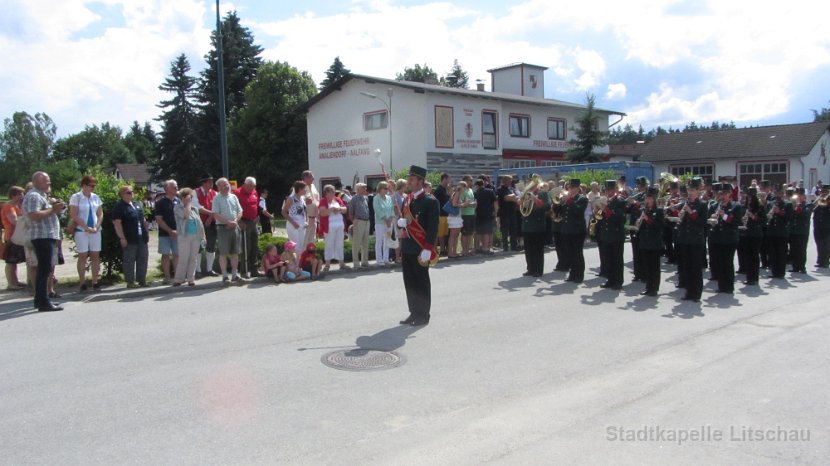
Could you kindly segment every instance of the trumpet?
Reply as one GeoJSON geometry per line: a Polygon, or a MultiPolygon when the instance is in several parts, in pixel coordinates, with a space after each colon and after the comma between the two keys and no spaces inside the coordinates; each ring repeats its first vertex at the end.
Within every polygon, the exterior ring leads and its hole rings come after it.
{"type": "Polygon", "coordinates": [[[535,204],[536,196],[533,191],[540,187],[542,183],[541,177],[538,175],[534,175],[530,181],[525,187],[519,202],[520,213],[523,217],[527,217],[531,214],[535,204]]]}

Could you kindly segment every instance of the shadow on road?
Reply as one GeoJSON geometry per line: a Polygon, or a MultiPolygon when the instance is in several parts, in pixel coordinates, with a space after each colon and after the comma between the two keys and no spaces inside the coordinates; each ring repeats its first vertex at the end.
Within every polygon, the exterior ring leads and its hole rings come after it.
{"type": "Polygon", "coordinates": [[[617,297],[621,294],[621,291],[609,289],[602,289],[589,295],[584,295],[580,296],[582,304],[594,306],[605,304],[611,304],[615,302],[617,297]]]}
{"type": "Polygon", "coordinates": [[[509,280],[499,281],[495,289],[504,289],[511,292],[519,291],[519,289],[533,287],[538,278],[527,276],[521,276],[509,280]]]}
{"type": "Polygon", "coordinates": [[[766,286],[773,288],[782,289],[797,288],[785,278],[783,279],[773,278],[767,277],[769,280],[766,286]]]}
{"type": "Polygon", "coordinates": [[[398,325],[398,326],[383,330],[370,336],[361,336],[356,339],[356,343],[357,347],[367,350],[374,350],[391,351],[396,350],[402,347],[406,344],[406,340],[412,336],[416,332],[425,327],[421,326],[398,325]]]}
{"type": "Polygon", "coordinates": [[[709,297],[704,300],[706,303],[706,307],[712,307],[716,308],[725,309],[733,307],[739,307],[744,305],[732,294],[724,293],[718,293],[709,297]]]}
{"type": "Polygon", "coordinates": [[[21,302],[8,303],[0,305],[0,321],[37,314],[37,312],[33,307],[30,300],[24,302],[20,301],[21,302]]]}
{"type": "Polygon", "coordinates": [[[682,301],[672,309],[671,313],[662,315],[662,317],[671,318],[692,319],[696,317],[704,317],[705,315],[701,309],[701,303],[696,303],[692,301],[682,301]]]}
{"type": "Polygon", "coordinates": [[[620,307],[620,309],[627,310],[631,310],[637,312],[641,312],[656,308],[658,301],[659,297],[643,296],[639,298],[631,301],[626,302],[624,306],[620,307]]]}
{"type": "Polygon", "coordinates": [[[571,282],[564,282],[554,285],[553,285],[548,288],[538,288],[535,294],[536,297],[552,296],[564,294],[571,294],[575,292],[579,285],[575,283],[571,282]]]}

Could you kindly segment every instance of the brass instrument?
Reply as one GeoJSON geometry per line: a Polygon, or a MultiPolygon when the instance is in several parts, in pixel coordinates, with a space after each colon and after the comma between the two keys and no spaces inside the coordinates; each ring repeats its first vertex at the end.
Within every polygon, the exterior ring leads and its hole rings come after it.
{"type": "Polygon", "coordinates": [[[828,193],[823,195],[816,198],[814,202],[817,207],[826,207],[828,204],[828,197],[830,197],[830,193],[828,193]]]}
{"type": "Polygon", "coordinates": [[[606,207],[608,203],[608,198],[605,196],[599,196],[594,200],[593,207],[593,214],[591,219],[589,223],[589,227],[588,231],[590,236],[595,236],[596,231],[596,227],[598,223],[603,217],[603,212],[606,207]]]}
{"type": "Polygon", "coordinates": [[[531,214],[534,207],[536,197],[533,191],[540,187],[542,184],[542,178],[538,175],[533,175],[532,179],[527,184],[522,192],[522,195],[519,201],[519,205],[520,213],[523,217],[527,217],[531,214]]]}
{"type": "Polygon", "coordinates": [[[671,183],[677,183],[680,179],[668,172],[661,172],[659,180],[659,192],[656,201],[658,207],[663,208],[667,205],[671,195],[669,191],[671,183]]]}
{"type": "MultiPolygon", "coordinates": [[[[556,208],[555,207],[560,205],[562,201],[568,193],[561,186],[557,185],[552,188],[550,192],[551,194],[551,199],[552,207],[556,208]]],[[[552,212],[552,220],[557,223],[562,221],[561,215],[557,213],[555,209],[552,212]]]]}

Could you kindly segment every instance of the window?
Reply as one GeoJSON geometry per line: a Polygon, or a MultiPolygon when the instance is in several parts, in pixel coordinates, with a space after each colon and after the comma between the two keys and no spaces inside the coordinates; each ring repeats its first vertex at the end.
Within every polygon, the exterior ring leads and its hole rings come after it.
{"type": "Polygon", "coordinates": [[[367,175],[365,178],[365,182],[372,191],[376,191],[377,184],[382,181],[386,181],[386,177],[382,175],[367,175]]]}
{"type": "Polygon", "coordinates": [[[509,119],[510,133],[511,137],[530,137],[530,117],[527,115],[510,115],[509,119]]]}
{"type": "Polygon", "coordinates": [[[435,148],[454,148],[454,132],[453,107],[435,105],[435,148]]]}
{"type": "Polygon", "coordinates": [[[320,187],[322,188],[328,185],[336,186],[341,183],[341,178],[339,177],[331,177],[327,178],[321,178],[320,181],[320,187]]]}
{"type": "Polygon", "coordinates": [[[497,128],[497,112],[485,111],[482,114],[482,145],[483,149],[498,149],[497,128]]]}
{"type": "Polygon", "coordinates": [[[378,111],[364,114],[363,116],[364,130],[368,131],[371,130],[375,130],[387,128],[388,122],[388,116],[386,110],[381,110],[383,111],[378,111]]]}
{"type": "Polygon", "coordinates": [[[711,183],[714,175],[714,166],[711,164],[702,164],[699,165],[670,166],[670,173],[678,177],[685,175],[689,173],[695,176],[700,176],[707,183],[711,183]]]}
{"type": "Polygon", "coordinates": [[[566,135],[565,131],[566,129],[566,121],[561,119],[555,118],[548,118],[547,123],[547,133],[548,139],[555,140],[566,140],[566,135]]]}
{"type": "Polygon", "coordinates": [[[760,183],[763,180],[768,180],[774,184],[785,184],[788,180],[788,167],[786,162],[747,162],[738,164],[738,182],[740,186],[749,186],[754,178],[760,183]]]}
{"type": "Polygon", "coordinates": [[[535,160],[517,159],[504,159],[503,162],[503,168],[510,169],[535,167],[536,165],[535,160]]]}
{"type": "Polygon", "coordinates": [[[561,166],[565,164],[565,162],[563,161],[543,160],[539,166],[544,167],[552,167],[561,166]]]}

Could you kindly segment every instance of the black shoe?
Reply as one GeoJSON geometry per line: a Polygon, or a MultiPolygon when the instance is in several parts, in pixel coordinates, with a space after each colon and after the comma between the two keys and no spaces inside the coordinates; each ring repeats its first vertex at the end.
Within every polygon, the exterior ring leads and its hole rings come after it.
{"type": "Polygon", "coordinates": [[[220,274],[216,272],[211,270],[211,271],[204,273],[203,276],[210,277],[218,277],[220,274]]]}
{"type": "Polygon", "coordinates": [[[730,290],[722,290],[718,289],[717,292],[719,293],[730,294],[734,294],[734,291],[730,290]]]}
{"type": "Polygon", "coordinates": [[[411,314],[410,314],[408,318],[399,322],[402,325],[412,325],[412,324],[415,320],[415,316],[411,314]]]}
{"type": "Polygon", "coordinates": [[[522,274],[524,276],[530,276],[533,274],[529,271],[527,271],[522,274]]]}
{"type": "Polygon", "coordinates": [[[544,274],[540,273],[535,273],[531,275],[533,276],[531,277],[538,278],[540,277],[544,274]]]}
{"type": "Polygon", "coordinates": [[[556,272],[568,272],[569,270],[569,268],[555,267],[554,270],[556,272]]]}
{"type": "Polygon", "coordinates": [[[656,291],[653,291],[648,290],[641,292],[640,295],[644,296],[655,297],[658,295],[656,291]]]}
{"type": "Polygon", "coordinates": [[[49,312],[62,311],[64,308],[60,306],[55,303],[48,303],[50,304],[39,306],[37,308],[38,312],[49,312]]]}
{"type": "Polygon", "coordinates": [[[564,281],[569,282],[576,284],[580,284],[584,281],[582,279],[568,278],[564,281]]]}
{"type": "Polygon", "coordinates": [[[410,321],[409,325],[414,326],[424,326],[429,324],[429,319],[427,318],[417,318],[410,321]]]}
{"type": "Polygon", "coordinates": [[[80,292],[85,292],[89,289],[88,288],[87,284],[82,284],[80,287],[80,292]]]}
{"type": "Polygon", "coordinates": [[[756,281],[744,281],[742,282],[744,285],[751,286],[757,286],[758,284],[758,282],[756,281]]]}
{"type": "Polygon", "coordinates": [[[258,278],[262,276],[263,275],[258,272],[259,271],[255,271],[250,274],[250,278],[258,278]]]}
{"type": "Polygon", "coordinates": [[[610,288],[613,286],[609,283],[611,282],[606,282],[602,284],[599,286],[602,288],[610,288]]]}

